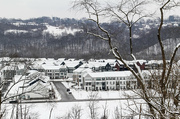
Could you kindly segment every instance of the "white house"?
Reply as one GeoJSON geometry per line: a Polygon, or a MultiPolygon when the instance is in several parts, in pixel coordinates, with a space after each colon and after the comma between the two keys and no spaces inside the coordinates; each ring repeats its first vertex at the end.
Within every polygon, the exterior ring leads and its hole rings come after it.
{"type": "Polygon", "coordinates": [[[50,79],[60,79],[60,66],[51,65],[47,65],[45,64],[43,65],[42,66],[43,70],[44,68],[45,75],[50,77],[50,79]]]}
{"type": "Polygon", "coordinates": [[[17,97],[13,97],[15,98],[10,100],[15,100],[34,99],[49,99],[51,95],[50,94],[52,90],[51,84],[47,81],[49,81],[49,77],[48,76],[44,76],[43,73],[35,71],[31,71],[25,76],[19,75],[15,75],[14,80],[15,81],[11,83],[7,91],[10,91],[6,94],[5,92],[5,96],[10,97],[16,95],[17,95],[17,97]]]}
{"type": "Polygon", "coordinates": [[[111,90],[128,89],[133,89],[137,88],[137,82],[136,80],[130,71],[121,71],[111,72],[107,71],[109,72],[97,72],[87,73],[83,75],[82,80],[83,78],[83,83],[82,88],[86,90],[111,90]]]}

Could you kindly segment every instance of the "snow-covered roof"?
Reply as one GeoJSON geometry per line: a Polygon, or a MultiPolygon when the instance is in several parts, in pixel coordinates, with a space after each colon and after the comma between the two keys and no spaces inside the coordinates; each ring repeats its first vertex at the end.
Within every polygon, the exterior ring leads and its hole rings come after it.
{"type": "Polygon", "coordinates": [[[143,60],[137,60],[137,62],[139,62],[142,66],[142,64],[147,62],[148,61],[141,59],[143,60]]]}
{"type": "MultiPolygon", "coordinates": [[[[153,63],[158,64],[162,64],[164,62],[161,60],[151,60],[146,63],[148,64],[155,64],[153,63]]],[[[166,60],[166,62],[169,62],[169,60],[166,60]]]]}
{"type": "Polygon", "coordinates": [[[85,68],[81,67],[76,69],[72,72],[74,73],[78,73],[87,72],[92,72],[92,69],[88,68],[85,68]]]}
{"type": "Polygon", "coordinates": [[[66,61],[68,60],[64,61],[65,65],[68,67],[76,67],[79,63],[81,61],[66,61]]]}
{"type": "Polygon", "coordinates": [[[90,68],[97,67],[97,68],[102,66],[106,66],[108,64],[105,62],[87,62],[89,63],[85,63],[79,67],[83,67],[86,68],[84,67],[88,68],[86,67],[90,68]]]}
{"type": "Polygon", "coordinates": [[[1,71],[6,70],[16,70],[16,67],[14,66],[9,65],[11,66],[4,66],[1,70],[1,71]]]}
{"type": "Polygon", "coordinates": [[[132,73],[129,71],[117,71],[115,72],[100,72],[88,73],[89,75],[90,76],[94,78],[105,77],[126,77],[131,76],[132,73]]]}
{"type": "Polygon", "coordinates": [[[59,70],[60,68],[60,66],[50,65],[42,65],[42,68],[46,70],[59,70]]]}

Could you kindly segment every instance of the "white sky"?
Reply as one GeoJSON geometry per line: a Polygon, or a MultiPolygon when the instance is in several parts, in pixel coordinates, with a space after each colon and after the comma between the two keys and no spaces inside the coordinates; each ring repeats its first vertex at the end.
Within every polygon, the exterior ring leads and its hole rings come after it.
{"type": "Polygon", "coordinates": [[[23,19],[39,17],[43,16],[47,16],[51,17],[54,16],[62,18],[68,17],[69,18],[79,18],[83,17],[82,13],[76,11],[76,12],[71,9],[73,0],[0,0],[0,17],[3,18],[3,17],[8,18],[19,18],[23,19]]]}
{"type": "MultiPolygon", "coordinates": [[[[82,18],[88,15],[84,15],[86,14],[82,12],[84,11],[79,12],[81,11],[73,10],[71,9],[73,0],[0,0],[0,17],[3,18],[18,18],[25,19],[39,17],[46,16],[51,17],[56,16],[54,17],[67,18],[82,18]]],[[[179,14],[180,9],[175,11],[172,12],[178,14],[179,14]]],[[[152,10],[154,8],[151,6],[148,7],[152,10]]],[[[117,2],[119,0],[112,0],[110,1],[115,1],[117,2]]],[[[106,0],[98,0],[103,2],[106,0]]],[[[168,15],[169,17],[169,12],[168,15]]]]}

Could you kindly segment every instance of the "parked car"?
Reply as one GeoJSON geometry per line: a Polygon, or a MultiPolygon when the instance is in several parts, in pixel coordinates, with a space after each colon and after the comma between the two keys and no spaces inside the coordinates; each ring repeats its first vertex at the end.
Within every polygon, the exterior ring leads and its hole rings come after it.
{"type": "Polygon", "coordinates": [[[18,101],[16,100],[13,100],[9,101],[9,103],[18,103],[18,101]]]}
{"type": "Polygon", "coordinates": [[[69,90],[71,89],[67,88],[67,92],[71,91],[69,90]]]}

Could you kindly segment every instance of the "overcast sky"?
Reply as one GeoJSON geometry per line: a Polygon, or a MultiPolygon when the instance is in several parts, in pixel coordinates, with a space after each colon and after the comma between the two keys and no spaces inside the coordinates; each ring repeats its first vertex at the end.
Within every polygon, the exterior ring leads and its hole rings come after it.
{"type": "MultiPolygon", "coordinates": [[[[54,16],[62,18],[83,18],[85,15],[86,14],[81,11],[82,12],[77,12],[77,10],[73,10],[71,9],[73,0],[0,0],[0,17],[3,18],[18,18],[25,19],[38,17],[47,16],[52,17],[54,16]]],[[[178,13],[179,15],[179,10],[177,11],[173,11],[174,13],[178,13]]],[[[154,7],[150,6],[150,10],[154,9],[152,8],[154,7]]],[[[112,0],[115,1],[117,2],[117,0],[112,0]]],[[[103,1],[105,0],[101,0],[103,1]]]]}
{"type": "Polygon", "coordinates": [[[80,13],[76,11],[76,12],[71,9],[72,5],[72,0],[0,0],[0,17],[3,18],[3,17],[8,18],[20,18],[24,19],[37,17],[46,16],[53,17],[51,16],[56,16],[62,18],[68,17],[69,18],[79,18],[84,16],[80,13]]]}

